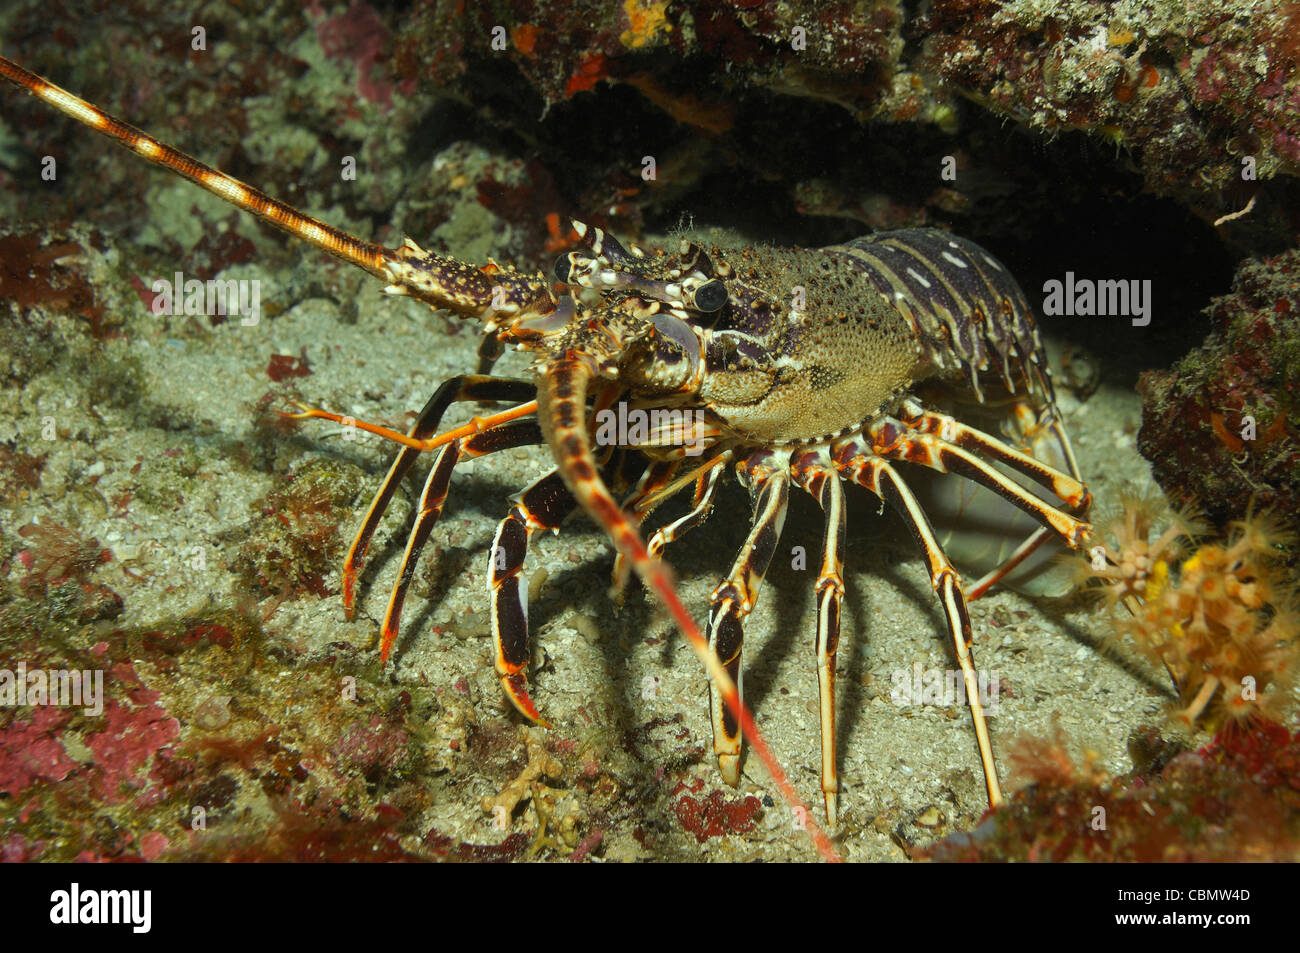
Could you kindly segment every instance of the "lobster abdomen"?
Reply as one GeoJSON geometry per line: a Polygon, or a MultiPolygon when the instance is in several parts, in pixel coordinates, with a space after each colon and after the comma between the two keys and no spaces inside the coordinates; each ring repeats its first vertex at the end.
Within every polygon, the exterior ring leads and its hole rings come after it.
{"type": "Polygon", "coordinates": [[[1050,400],[1050,386],[1042,369],[1047,365],[1031,308],[1009,270],[979,245],[939,229],[921,228],[878,233],[822,250],[866,274],[880,293],[886,295],[911,325],[923,355],[937,374],[947,377],[962,372],[977,398],[984,400],[979,375],[992,370],[1010,394],[1039,392],[1050,400]]]}

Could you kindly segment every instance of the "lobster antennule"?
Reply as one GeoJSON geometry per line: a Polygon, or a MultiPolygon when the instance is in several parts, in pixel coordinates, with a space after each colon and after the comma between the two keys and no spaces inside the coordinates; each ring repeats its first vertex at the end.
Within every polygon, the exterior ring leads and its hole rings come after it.
{"type": "Polygon", "coordinates": [[[578,502],[607,534],[652,592],[660,599],[700,660],[790,809],[801,819],[822,856],[833,862],[841,859],[828,838],[806,808],[770,750],[739,695],[736,684],[723,667],[679,597],[667,565],[650,554],[634,523],[622,511],[597,470],[587,432],[586,402],[589,382],[597,371],[592,357],[570,350],[547,362],[538,390],[539,423],[555,458],[561,475],[578,502]]]}

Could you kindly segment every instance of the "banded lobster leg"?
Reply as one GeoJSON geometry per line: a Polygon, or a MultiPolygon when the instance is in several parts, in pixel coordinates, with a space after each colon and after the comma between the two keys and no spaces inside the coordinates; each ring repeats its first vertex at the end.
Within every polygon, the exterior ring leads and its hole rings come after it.
{"type": "MultiPolygon", "coordinates": [[[[675,478],[682,466],[682,459],[654,461],[645,470],[638,480],[632,493],[623,500],[622,509],[641,526],[664,496],[665,489],[675,484],[675,478]]],[[[631,564],[621,551],[617,551],[611,574],[611,597],[618,606],[622,606],[629,575],[632,570],[631,564]]],[[[654,556],[659,554],[655,551],[650,550],[654,556]]]]}
{"type": "Polygon", "coordinates": [[[921,464],[940,472],[958,474],[993,491],[1034,518],[1074,549],[1078,549],[1091,534],[1091,524],[1075,517],[1073,512],[1087,512],[1091,497],[1081,482],[1009,446],[991,435],[959,423],[952,417],[925,411],[913,402],[905,402],[901,419],[879,418],[868,429],[874,453],[887,458],[921,464]],[[972,453],[977,450],[1041,483],[1066,504],[1068,512],[1053,506],[972,453]]]}
{"type": "Polygon", "coordinates": [[[641,523],[647,517],[662,498],[664,490],[675,483],[675,479],[682,466],[682,459],[674,459],[654,462],[648,466],[637,481],[633,491],[622,501],[622,508],[641,523]]]}
{"type": "Polygon", "coordinates": [[[442,447],[428,475],[408,538],[397,580],[393,587],[381,631],[380,654],[382,664],[386,662],[398,635],[402,610],[421,553],[444,508],[453,469],[461,459],[470,459],[507,449],[540,444],[542,440],[540,429],[535,419],[505,424],[454,440],[442,447]]]}
{"type": "Polygon", "coordinates": [[[835,451],[835,466],[849,478],[869,490],[902,516],[919,544],[927,564],[932,586],[942,605],[958,662],[961,669],[983,769],[990,807],[997,807],[1003,802],[974,665],[971,624],[958,573],[944,552],[925,513],[915,496],[890,463],[876,454],[872,448],[850,441],[835,451]]]}
{"type": "Polygon", "coordinates": [[[822,563],[816,584],[818,615],[815,647],[819,689],[819,723],[822,754],[821,783],[828,822],[833,828],[837,822],[838,783],[836,744],[836,665],[840,626],[840,612],[845,590],[842,574],[847,522],[844,492],[840,476],[823,455],[810,454],[794,464],[795,482],[819,502],[826,516],[822,563]]]}
{"type": "MultiPolygon", "coordinates": [[[[411,439],[424,440],[435,434],[446,411],[452,403],[467,401],[527,401],[535,397],[537,387],[530,382],[477,375],[460,375],[444,382],[427,401],[408,434],[411,439]]],[[[369,507],[346,556],[342,575],[343,599],[346,613],[350,619],[354,610],[355,584],[371,540],[398,487],[419,456],[420,450],[405,446],[396,457],[369,507]]]]}
{"type": "Polygon", "coordinates": [[[657,529],[648,542],[647,547],[652,555],[659,556],[667,545],[703,523],[709,517],[715,502],[719,480],[731,455],[729,452],[716,457],[709,463],[688,475],[694,478],[696,484],[692,501],[692,508],[684,515],[657,529]]]}
{"type": "MultiPolygon", "coordinates": [[[[932,436],[945,445],[979,453],[1034,481],[1061,501],[1062,507],[1050,507],[1086,522],[1091,504],[1091,496],[1082,482],[1072,449],[1053,408],[1047,408],[1036,414],[1027,404],[1017,406],[1018,421],[1029,443],[1036,442],[1031,435],[1047,429],[1052,430],[1054,454],[1068,471],[1046,464],[1034,455],[1028,454],[981,430],[962,423],[953,416],[926,410],[914,400],[905,400],[899,410],[899,418],[912,430],[932,436]]],[[[985,595],[989,589],[1011,573],[1048,541],[1060,536],[1059,529],[1038,515],[1049,504],[1027,508],[1007,494],[1006,488],[1015,484],[1003,475],[985,467],[990,479],[976,481],[1001,495],[1042,523],[1002,562],[990,570],[967,590],[967,599],[973,601],[985,595]]],[[[946,473],[946,467],[927,462],[932,468],[946,473]]],[[[933,458],[935,446],[928,449],[933,458]]]]}
{"type": "MultiPolygon", "coordinates": [[[[788,467],[776,464],[775,455],[763,450],[737,466],[738,475],[751,482],[754,499],[752,528],[729,574],[711,594],[708,634],[710,648],[735,685],[738,696],[743,698],[742,680],[743,622],[756,604],[760,588],[782,530],[787,508],[790,479],[788,467]]],[[[715,752],[723,778],[733,787],[739,783],[740,759],[742,741],[738,721],[717,692],[710,693],[715,752]]]]}
{"type": "Polygon", "coordinates": [[[526,585],[522,585],[519,577],[532,536],[539,529],[558,530],[562,522],[575,508],[577,502],[566,486],[557,468],[553,469],[520,493],[514,502],[509,514],[499,523],[489,556],[488,589],[491,600],[491,620],[495,657],[495,668],[505,693],[517,710],[532,721],[548,727],[528,694],[526,670],[530,659],[526,585]]]}
{"type": "Polygon", "coordinates": [[[392,591],[381,632],[380,655],[385,664],[397,637],[403,603],[423,547],[445,504],[451,474],[461,456],[476,457],[515,447],[541,444],[543,439],[538,422],[519,419],[536,413],[537,401],[531,401],[487,417],[475,417],[467,424],[437,436],[428,436],[448,404],[459,394],[492,393],[528,392],[533,386],[524,382],[472,377],[477,386],[453,386],[458,379],[453,378],[430,399],[409,435],[382,426],[299,404],[299,412],[280,414],[291,419],[323,419],[351,426],[403,445],[362,524],[344,565],[345,600],[352,596],[358,561],[363,557],[373,533],[395,490],[419,453],[441,448],[424,486],[417,514],[408,538],[397,582],[392,591]]]}
{"type": "MultiPolygon", "coordinates": [[[[732,455],[729,451],[717,455],[707,463],[673,480],[681,461],[674,461],[670,468],[658,463],[649,469],[637,491],[625,504],[625,508],[640,520],[644,520],[660,503],[680,491],[685,485],[693,480],[696,484],[690,511],[656,530],[647,543],[647,551],[657,558],[667,545],[703,523],[712,511],[721,474],[732,455]]],[[[613,573],[613,588],[620,593],[631,569],[623,554],[619,553],[616,557],[613,573]]]]}
{"type": "MultiPolygon", "coordinates": [[[[1055,493],[1063,503],[1064,512],[1088,521],[1092,499],[1083,482],[1080,470],[1067,434],[1054,404],[1036,411],[1029,404],[1017,404],[1015,415],[1025,443],[1035,448],[1030,454],[1034,464],[1029,470],[1034,470],[1045,460],[1057,459],[1054,469],[1063,472],[1077,484],[1077,488],[1070,488],[1067,494],[1055,493]]],[[[979,598],[1029,558],[1055,535],[1046,527],[1040,526],[1018,546],[1000,566],[994,568],[970,587],[969,597],[972,601],[979,598]]],[[[984,434],[970,433],[967,449],[977,448],[984,434]]],[[[1037,480],[1034,474],[1008,462],[1009,467],[1037,480]]],[[[966,435],[970,428],[959,428],[959,434],[966,435]]],[[[992,448],[985,451],[992,454],[992,448]]]]}

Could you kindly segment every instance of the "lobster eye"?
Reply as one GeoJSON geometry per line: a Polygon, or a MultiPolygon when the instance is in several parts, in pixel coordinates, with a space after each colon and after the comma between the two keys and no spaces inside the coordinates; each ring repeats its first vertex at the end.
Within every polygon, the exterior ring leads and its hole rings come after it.
{"type": "Polygon", "coordinates": [[[703,312],[713,312],[722,308],[727,302],[729,295],[726,287],[723,282],[715,279],[705,283],[695,290],[693,297],[693,305],[696,310],[703,312]]]}
{"type": "Polygon", "coordinates": [[[556,280],[564,284],[568,284],[572,268],[571,260],[567,254],[558,257],[553,266],[553,273],[556,280]]]}

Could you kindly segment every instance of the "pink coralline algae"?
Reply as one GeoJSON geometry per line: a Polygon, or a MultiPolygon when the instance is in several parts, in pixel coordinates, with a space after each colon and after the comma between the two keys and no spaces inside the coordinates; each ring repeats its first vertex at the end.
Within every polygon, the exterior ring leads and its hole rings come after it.
{"type": "Polygon", "coordinates": [[[43,841],[29,842],[19,834],[12,834],[0,844],[0,862],[7,863],[17,863],[39,859],[45,846],[43,841]]]}
{"type": "Polygon", "coordinates": [[[37,780],[63,781],[78,765],[69,757],[58,739],[60,730],[71,716],[66,710],[49,707],[35,707],[29,721],[14,719],[0,732],[0,790],[13,798],[37,780]]]}
{"type": "Polygon", "coordinates": [[[131,692],[129,706],[114,699],[107,701],[104,708],[105,728],[88,736],[85,743],[94,752],[97,774],[94,784],[97,795],[110,803],[121,803],[125,798],[123,788],[140,789],[147,783],[142,771],[157,752],[176,741],[180,731],[179,723],[157,704],[159,693],[142,687],[131,692]]]}
{"type": "Polygon", "coordinates": [[[1300,817],[1300,732],[1293,735],[1282,726],[1261,719],[1231,726],[1200,751],[1183,750],[1151,729],[1135,733],[1128,742],[1138,768],[1130,774],[1112,779],[1094,766],[1075,766],[1058,741],[1022,743],[1022,769],[1031,784],[1013,793],[1003,808],[989,813],[973,833],[957,833],[930,846],[912,850],[913,858],[940,861],[1018,861],[1187,862],[1296,861],[1300,856],[1297,822],[1300,817]]]}
{"type": "Polygon", "coordinates": [[[140,838],[140,850],[142,858],[148,861],[156,860],[169,847],[169,841],[166,836],[158,832],[149,832],[140,838]]]}

